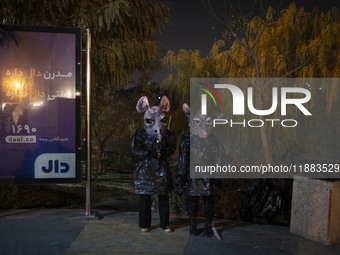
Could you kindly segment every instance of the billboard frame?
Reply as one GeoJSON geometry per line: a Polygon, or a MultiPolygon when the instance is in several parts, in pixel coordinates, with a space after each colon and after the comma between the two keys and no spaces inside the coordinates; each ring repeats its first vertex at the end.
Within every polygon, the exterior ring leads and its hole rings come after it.
{"type": "Polygon", "coordinates": [[[81,151],[82,147],[81,140],[81,114],[82,116],[81,107],[81,100],[82,90],[81,73],[82,69],[81,65],[82,61],[81,56],[82,49],[81,36],[81,28],[69,27],[55,27],[33,26],[4,25],[0,25],[0,33],[5,33],[9,34],[9,38],[13,39],[11,33],[18,32],[50,33],[53,34],[75,34],[75,92],[76,90],[75,97],[75,146],[74,150],[75,156],[75,178],[44,178],[36,179],[32,178],[22,179],[0,179],[0,184],[60,184],[77,183],[81,182],[82,177],[81,166],[81,151]]]}

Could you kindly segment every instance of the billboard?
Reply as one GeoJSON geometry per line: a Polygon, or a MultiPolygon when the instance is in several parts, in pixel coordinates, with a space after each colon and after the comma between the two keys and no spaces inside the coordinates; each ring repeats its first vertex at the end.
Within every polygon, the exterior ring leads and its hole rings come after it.
{"type": "Polygon", "coordinates": [[[76,28],[32,27],[0,26],[0,182],[5,183],[66,183],[77,182],[81,180],[80,159],[80,100],[81,40],[80,29],[76,28]]]}

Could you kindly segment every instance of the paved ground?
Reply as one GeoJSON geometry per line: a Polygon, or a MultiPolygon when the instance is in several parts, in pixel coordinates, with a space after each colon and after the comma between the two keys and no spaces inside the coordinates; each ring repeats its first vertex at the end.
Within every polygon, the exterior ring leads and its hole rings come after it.
{"type": "MultiPolygon", "coordinates": [[[[41,210],[11,210],[0,213],[0,255],[31,255],[45,254],[52,255],[65,254],[70,255],[83,254],[117,254],[121,255],[144,254],[171,254],[198,255],[202,254],[251,255],[261,254],[266,255],[294,254],[299,255],[331,255],[340,254],[340,245],[327,246],[290,234],[288,227],[269,225],[248,224],[240,221],[220,220],[214,220],[215,227],[223,240],[219,240],[215,237],[209,239],[201,236],[190,238],[188,234],[187,218],[171,217],[171,226],[176,230],[172,233],[164,233],[159,227],[158,215],[154,214],[153,219],[152,232],[142,234],[137,226],[138,216],[137,212],[122,212],[100,211],[104,218],[84,216],[84,211],[80,210],[56,209],[45,209],[41,210]]],[[[199,228],[203,228],[203,221],[199,224],[199,228]]]]}

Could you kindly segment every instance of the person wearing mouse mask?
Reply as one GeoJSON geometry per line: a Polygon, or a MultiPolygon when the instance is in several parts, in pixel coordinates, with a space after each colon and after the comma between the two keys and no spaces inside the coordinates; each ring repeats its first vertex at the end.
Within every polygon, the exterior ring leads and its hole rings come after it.
{"type": "Polygon", "coordinates": [[[142,232],[147,232],[151,230],[151,195],[157,194],[158,198],[160,221],[160,227],[167,233],[174,231],[169,226],[169,192],[172,186],[172,179],[170,169],[167,158],[171,156],[176,149],[175,135],[167,129],[168,122],[165,114],[170,111],[170,103],[167,97],[163,96],[159,105],[150,107],[147,96],[143,96],[138,101],[136,107],[137,111],[141,113],[144,112],[144,130],[137,130],[134,137],[131,145],[132,151],[138,160],[134,176],[134,183],[135,193],[140,195],[139,212],[139,226],[142,232]]]}
{"type": "Polygon", "coordinates": [[[197,235],[197,216],[199,200],[202,196],[205,221],[205,223],[203,235],[207,237],[213,237],[212,222],[214,213],[213,196],[214,192],[218,189],[221,184],[221,180],[210,178],[190,178],[190,164],[197,165],[204,165],[207,161],[206,155],[213,155],[214,159],[220,162],[222,157],[225,155],[223,146],[212,133],[212,124],[213,116],[203,115],[199,111],[191,112],[189,106],[185,103],[182,108],[188,119],[191,134],[183,134],[180,138],[178,164],[176,170],[177,174],[179,177],[181,189],[187,196],[187,212],[189,216],[189,222],[190,224],[189,233],[192,237],[197,235]],[[194,157],[201,162],[190,162],[190,152],[200,156],[194,157]]]}

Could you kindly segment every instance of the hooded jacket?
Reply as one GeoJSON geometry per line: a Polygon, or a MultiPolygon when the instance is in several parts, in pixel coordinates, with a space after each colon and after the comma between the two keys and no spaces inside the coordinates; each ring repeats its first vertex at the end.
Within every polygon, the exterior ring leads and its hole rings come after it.
{"type": "Polygon", "coordinates": [[[160,143],[156,139],[149,136],[145,130],[137,130],[133,139],[131,147],[133,153],[138,160],[134,174],[134,186],[136,194],[149,195],[155,194],[162,195],[167,193],[172,188],[172,182],[171,173],[167,158],[173,154],[176,148],[175,136],[174,133],[167,130],[165,135],[162,139],[160,143]],[[157,150],[160,150],[161,157],[157,158],[157,150]]]}

